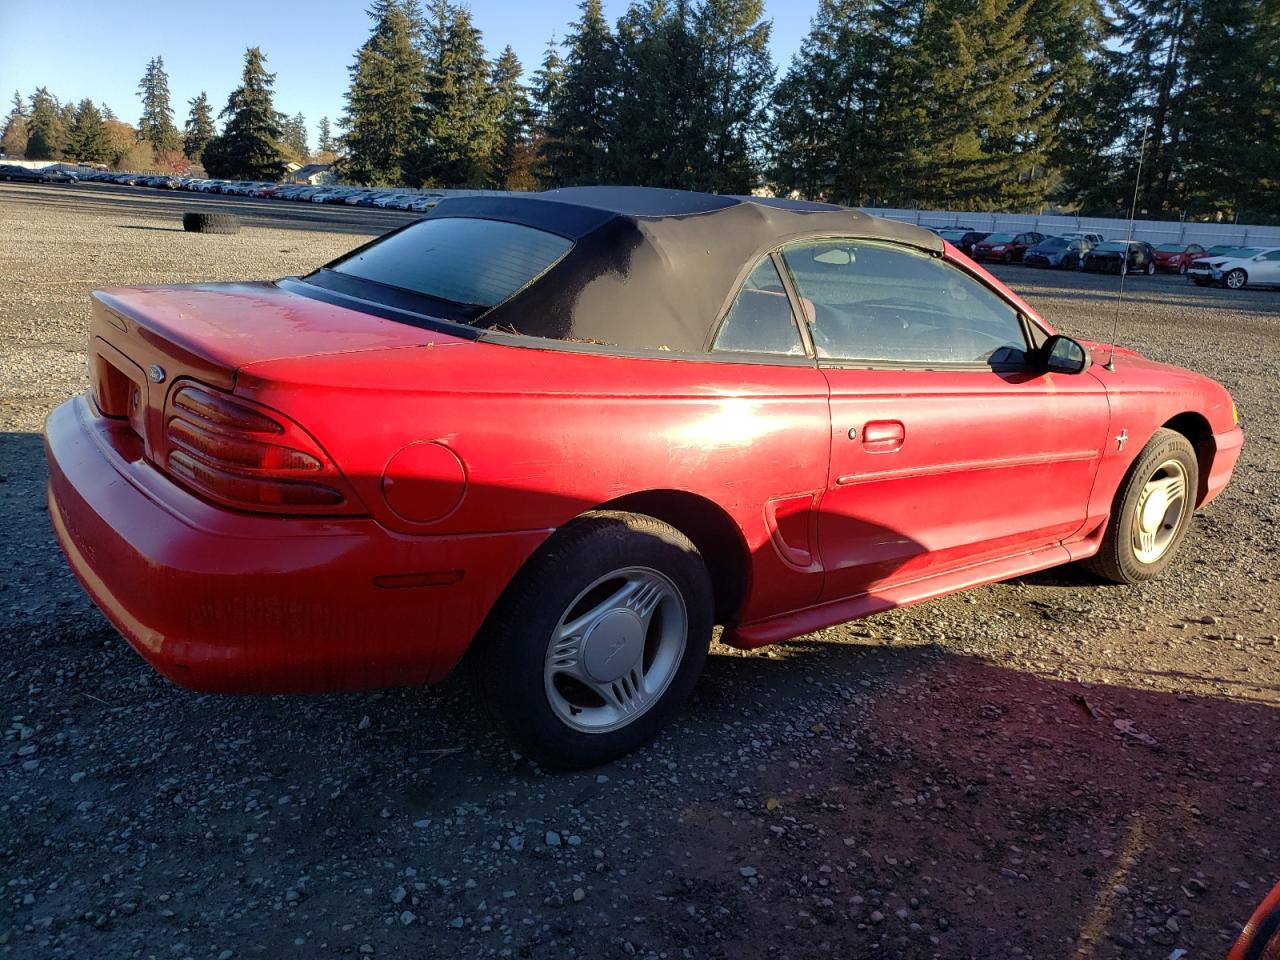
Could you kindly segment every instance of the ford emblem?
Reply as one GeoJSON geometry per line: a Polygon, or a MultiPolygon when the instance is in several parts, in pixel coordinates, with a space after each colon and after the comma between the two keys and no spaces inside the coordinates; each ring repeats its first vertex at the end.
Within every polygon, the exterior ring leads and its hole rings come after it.
{"type": "Polygon", "coordinates": [[[158,364],[154,364],[149,367],[148,373],[149,379],[153,382],[157,384],[163,383],[166,378],[166,371],[158,364]]]}

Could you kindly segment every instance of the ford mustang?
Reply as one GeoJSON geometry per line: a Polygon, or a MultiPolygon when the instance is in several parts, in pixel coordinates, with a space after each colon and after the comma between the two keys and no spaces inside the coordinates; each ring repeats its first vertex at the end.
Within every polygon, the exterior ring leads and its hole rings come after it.
{"type": "Polygon", "coordinates": [[[1024,301],[933,233],[827,204],[629,188],[574,188],[540,194],[445,199],[426,216],[304,276],[265,282],[106,289],[94,293],[87,392],[52,411],[46,425],[50,519],[74,573],[113,624],[158,671],[187,688],[225,692],[302,692],[438,682],[465,657],[498,724],[527,755],[552,766],[595,765],[639,746],[675,715],[694,687],[718,624],[723,642],[749,649],[887,609],[1077,560],[1108,580],[1131,583],[1158,576],[1178,553],[1192,514],[1226,486],[1244,440],[1229,393],[1198,374],[1061,334],[1024,301]]]}

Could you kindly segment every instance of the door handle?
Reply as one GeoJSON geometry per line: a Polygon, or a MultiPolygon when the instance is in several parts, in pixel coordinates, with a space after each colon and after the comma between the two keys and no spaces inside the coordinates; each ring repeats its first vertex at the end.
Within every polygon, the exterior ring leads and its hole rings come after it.
{"type": "MultiPolygon", "coordinates": [[[[861,437],[863,449],[870,453],[881,453],[894,452],[900,449],[905,441],[905,427],[902,422],[890,420],[868,422],[861,430],[861,437]]],[[[856,434],[856,428],[851,433],[851,437],[856,434]]]]}

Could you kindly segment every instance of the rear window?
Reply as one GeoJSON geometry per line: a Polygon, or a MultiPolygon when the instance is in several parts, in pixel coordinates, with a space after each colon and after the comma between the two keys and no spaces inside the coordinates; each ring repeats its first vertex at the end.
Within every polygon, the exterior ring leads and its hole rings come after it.
{"type": "Polygon", "coordinates": [[[333,272],[464,306],[489,308],[504,302],[555,264],[571,247],[573,241],[532,227],[493,220],[442,217],[423,220],[374,243],[328,266],[333,272]]]}

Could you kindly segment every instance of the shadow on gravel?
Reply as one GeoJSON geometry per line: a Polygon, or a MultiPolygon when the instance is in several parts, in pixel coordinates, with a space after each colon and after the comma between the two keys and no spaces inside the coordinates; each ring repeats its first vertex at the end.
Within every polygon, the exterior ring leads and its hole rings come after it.
{"type": "Polygon", "coordinates": [[[148,226],[133,224],[115,224],[118,228],[134,230],[154,231],[163,232],[184,232],[184,228],[180,227],[170,227],[148,226]]]}
{"type": "Polygon", "coordinates": [[[1270,747],[1280,739],[1280,712],[1268,705],[1115,686],[1071,683],[926,646],[885,646],[867,630],[844,631],[842,643],[815,635],[746,655],[717,647],[689,708],[653,745],[601,770],[550,775],[519,760],[493,732],[461,674],[434,689],[294,697],[198,696],[173,687],[144,664],[85,601],[63,565],[41,504],[45,469],[38,435],[0,434],[5,563],[0,690],[11,720],[0,765],[0,862],[11,889],[0,908],[5,945],[21,956],[110,956],[154,952],[309,958],[319,955],[442,956],[599,957],[972,957],[1105,958],[1218,954],[1277,875],[1276,775],[1270,747]]]}

